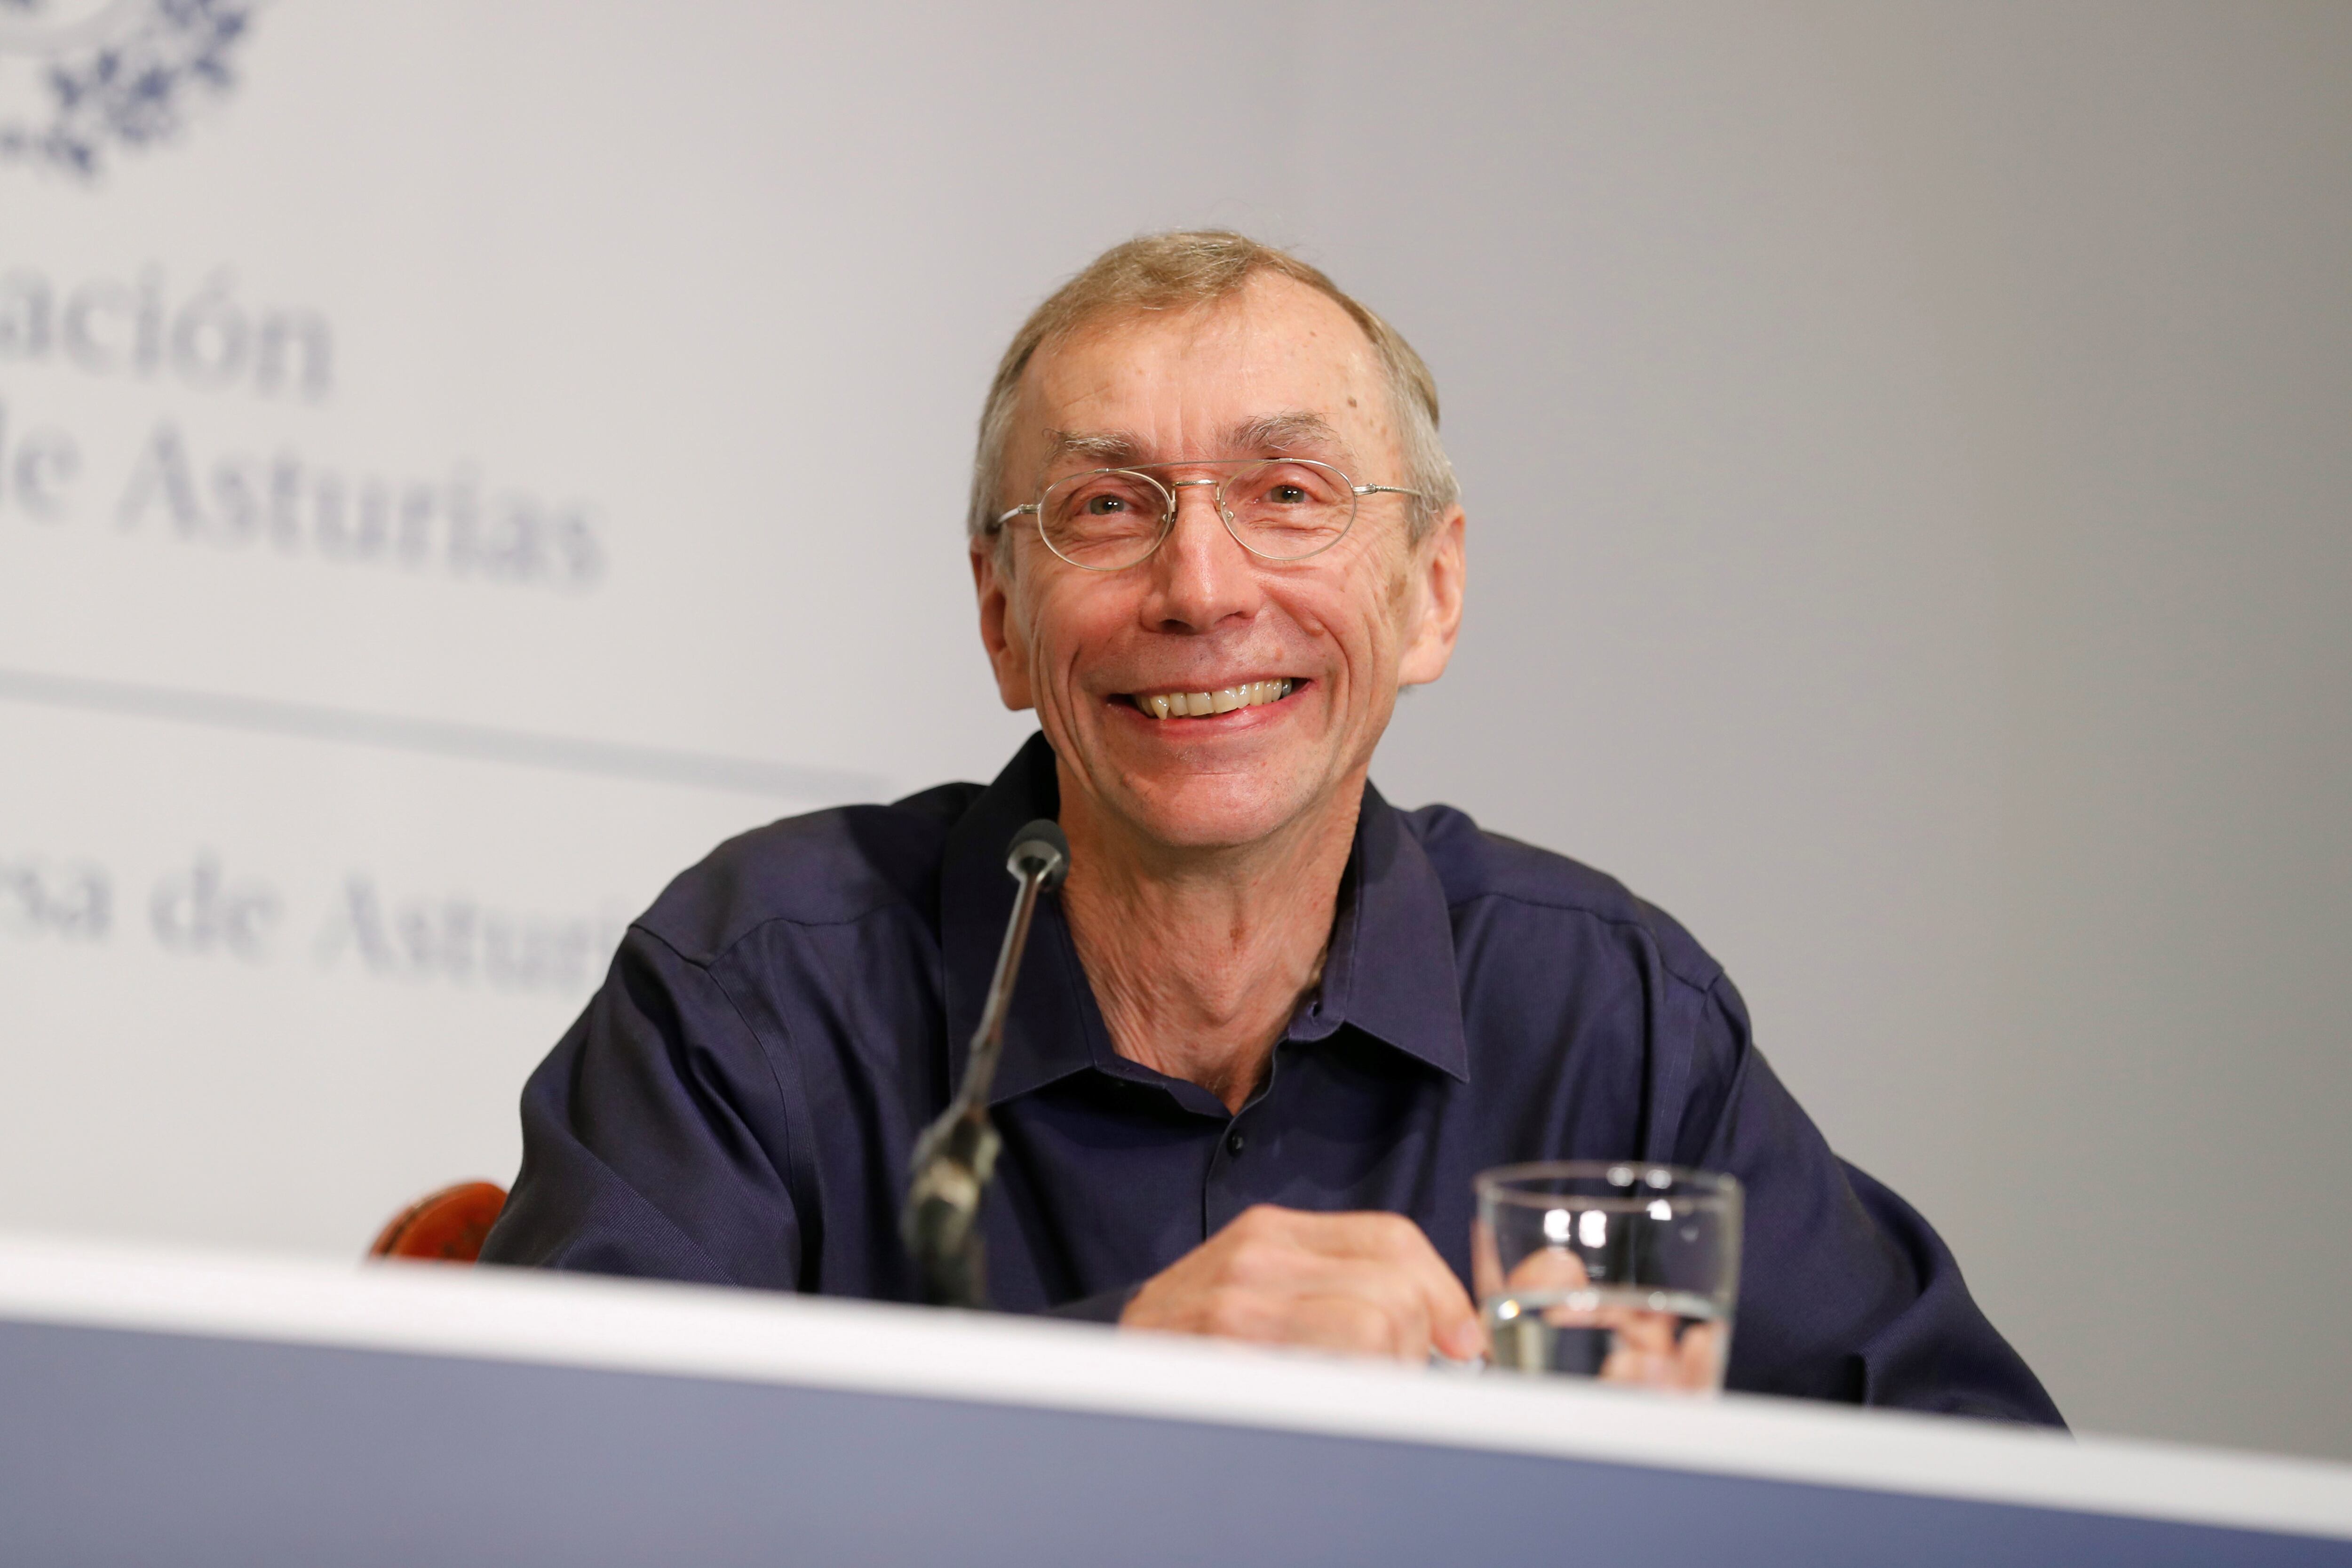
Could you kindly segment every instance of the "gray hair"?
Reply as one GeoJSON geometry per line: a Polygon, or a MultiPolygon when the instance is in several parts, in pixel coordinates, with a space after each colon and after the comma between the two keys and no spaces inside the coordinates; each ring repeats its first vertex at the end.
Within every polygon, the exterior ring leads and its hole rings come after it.
{"type": "Polygon", "coordinates": [[[1425,363],[1402,335],[1374,312],[1342,291],[1321,270],[1279,249],[1225,230],[1170,231],[1139,237],[1105,251],[1034,310],[1004,352],[982,407],[967,528],[972,543],[996,536],[1003,467],[1021,378],[1037,352],[1096,321],[1125,313],[1208,307],[1234,298],[1258,272],[1271,272],[1315,289],[1342,307],[1369,337],[1382,368],[1402,451],[1406,485],[1421,493],[1410,509],[1410,538],[1417,543],[1458,500],[1458,484],[1440,437],[1438,390],[1425,363]]]}

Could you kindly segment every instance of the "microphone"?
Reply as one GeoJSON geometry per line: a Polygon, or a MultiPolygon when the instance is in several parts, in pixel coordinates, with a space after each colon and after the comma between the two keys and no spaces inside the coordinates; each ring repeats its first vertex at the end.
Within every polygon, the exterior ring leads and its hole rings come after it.
{"type": "Polygon", "coordinates": [[[986,1305],[983,1243],[976,1221],[1002,1142],[987,1114],[989,1096],[1001,1058],[1004,1024],[1038,897],[1064,881],[1071,861],[1066,838],[1055,822],[1042,818],[1030,822],[1014,836],[1008,849],[1007,870],[1020,884],[961,1084],[945,1110],[918,1139],[911,1158],[912,1173],[901,1214],[900,1234],[917,1268],[926,1302],[981,1309],[986,1305]]]}

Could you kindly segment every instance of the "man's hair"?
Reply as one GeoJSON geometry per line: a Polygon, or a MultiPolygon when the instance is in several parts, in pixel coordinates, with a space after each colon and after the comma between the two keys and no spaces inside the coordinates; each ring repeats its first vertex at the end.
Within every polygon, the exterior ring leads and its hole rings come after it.
{"type": "MultiPolygon", "coordinates": [[[[1439,437],[1439,395],[1426,364],[1402,336],[1377,314],[1339,289],[1322,271],[1287,253],[1229,230],[1192,230],[1144,235],[1108,249],[1035,309],[1012,341],[992,383],[981,417],[968,527],[973,543],[993,535],[1003,461],[1021,378],[1036,353],[1101,320],[1135,313],[1202,309],[1234,299],[1258,273],[1273,273],[1312,288],[1339,304],[1367,334],[1383,370],[1405,470],[1402,482],[1422,494],[1410,507],[1410,537],[1417,542],[1458,498],[1458,486],[1439,437]]],[[[1357,475],[1357,482],[1396,483],[1392,477],[1357,475]]]]}

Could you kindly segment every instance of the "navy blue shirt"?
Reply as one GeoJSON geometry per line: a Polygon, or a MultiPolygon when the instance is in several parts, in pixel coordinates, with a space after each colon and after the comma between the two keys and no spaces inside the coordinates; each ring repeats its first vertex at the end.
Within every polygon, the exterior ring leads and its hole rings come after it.
{"type": "MultiPolygon", "coordinates": [[[[1730,1172],[1747,1187],[1744,1267],[1727,1382],[1738,1389],[2056,1423],[2058,1414],[2032,1374],[1969,1297],[1952,1256],[1923,1219],[1888,1189],[1837,1159],[1755,1048],[1742,1002],[1719,966],[1675,922],[1605,875],[1482,829],[1450,807],[1400,811],[1367,787],[1319,990],[1291,1020],[1263,1084],[1237,1115],[1211,1092],[1118,1056],[1055,900],[1040,905],[992,1102],[1004,1146],[983,1215],[991,1300],[1003,1309],[1110,1320],[1137,1288],[1255,1203],[1409,1215],[1467,1284],[1474,1173],[1491,1165],[1549,1158],[1639,1159],[1730,1172]]],[[[782,821],[730,841],[674,883],[625,936],[604,986],[523,1090],[523,1166],[484,1260],[897,1300],[918,1295],[896,1226],[911,1145],[960,1078],[1014,891],[1003,856],[1019,826],[1057,813],[1055,761],[1038,736],[990,787],[950,784],[887,806],[846,807],[782,821]]]]}

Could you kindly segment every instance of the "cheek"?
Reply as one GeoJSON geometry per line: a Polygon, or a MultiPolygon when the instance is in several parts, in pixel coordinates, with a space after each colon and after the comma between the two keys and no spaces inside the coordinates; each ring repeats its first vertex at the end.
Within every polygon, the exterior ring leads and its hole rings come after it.
{"type": "Polygon", "coordinates": [[[1384,561],[1365,561],[1330,593],[1297,601],[1292,613],[1299,626],[1331,647],[1361,693],[1391,682],[1404,643],[1414,602],[1411,578],[1384,561]]]}
{"type": "Polygon", "coordinates": [[[1132,624],[1132,612],[1101,584],[1063,582],[1024,608],[1024,653],[1035,678],[1057,683],[1065,679],[1074,682],[1090,656],[1106,650],[1116,641],[1122,626],[1132,624]]]}
{"type": "Polygon", "coordinates": [[[1386,574],[1385,600],[1392,626],[1397,628],[1400,635],[1411,610],[1413,597],[1414,579],[1407,570],[1396,569],[1386,574]]]}
{"type": "Polygon", "coordinates": [[[1380,611],[1376,633],[1384,656],[1392,662],[1400,659],[1413,637],[1422,606],[1418,580],[1412,570],[1410,561],[1385,561],[1380,588],[1380,611]]]}

